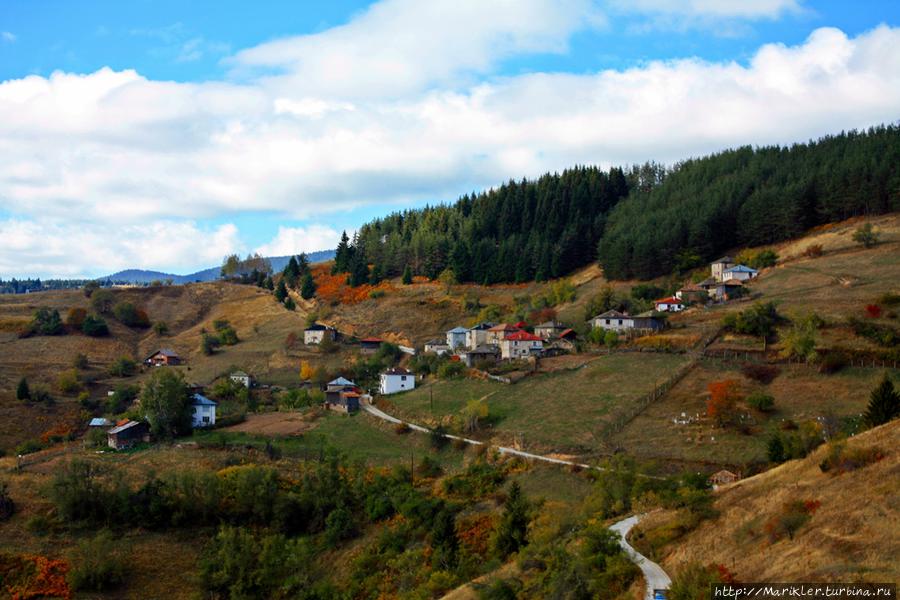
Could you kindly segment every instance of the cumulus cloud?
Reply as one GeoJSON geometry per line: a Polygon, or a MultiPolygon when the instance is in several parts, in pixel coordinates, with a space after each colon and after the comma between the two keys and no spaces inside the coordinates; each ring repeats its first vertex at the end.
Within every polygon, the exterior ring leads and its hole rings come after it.
{"type": "Polygon", "coordinates": [[[192,222],[174,222],[160,221],[145,225],[110,227],[104,224],[73,224],[16,219],[0,221],[0,271],[4,277],[46,275],[69,277],[97,276],[128,268],[158,269],[162,267],[181,272],[195,268],[198,264],[204,266],[220,263],[223,256],[241,250],[237,227],[230,223],[212,229],[202,227],[192,222]]]}
{"type": "Polygon", "coordinates": [[[296,255],[304,252],[308,253],[325,249],[330,249],[336,247],[340,238],[340,233],[328,226],[318,224],[314,224],[307,227],[296,227],[296,228],[280,226],[276,235],[270,242],[259,247],[255,250],[264,256],[279,256],[296,255]]]}
{"type": "MultiPolygon", "coordinates": [[[[153,82],[135,71],[103,69],[90,74],[56,73],[0,82],[0,208],[17,218],[2,225],[11,231],[31,224],[44,236],[60,235],[85,240],[78,252],[49,252],[0,241],[0,271],[32,261],[32,272],[50,266],[82,273],[89,265],[177,267],[187,259],[179,252],[161,256],[127,248],[160,239],[157,227],[183,227],[193,267],[204,255],[195,223],[211,217],[236,219],[243,212],[272,213],[323,224],[334,213],[358,207],[451,199],[463,192],[580,163],[625,164],[652,159],[668,162],[741,144],[784,143],[897,119],[900,100],[900,29],[883,26],[851,38],[838,29],[820,28],[799,46],[765,45],[746,64],[689,59],[654,62],[623,71],[609,70],[579,74],[537,73],[503,77],[490,74],[504,58],[521,53],[562,51],[585,19],[599,25],[592,2],[523,0],[513,4],[455,1],[448,4],[390,0],[376,5],[348,24],[317,34],[276,41],[236,54],[232,67],[249,70],[251,76],[199,83],[153,82]],[[257,76],[256,68],[279,70],[277,75],[257,76]]],[[[329,246],[337,236],[327,227],[311,225],[300,229],[284,228],[262,249],[277,255],[329,246]]],[[[238,243],[238,232],[215,244],[214,261],[238,243]]],[[[793,3],[767,0],[768,10],[788,10],[793,3]]]]}

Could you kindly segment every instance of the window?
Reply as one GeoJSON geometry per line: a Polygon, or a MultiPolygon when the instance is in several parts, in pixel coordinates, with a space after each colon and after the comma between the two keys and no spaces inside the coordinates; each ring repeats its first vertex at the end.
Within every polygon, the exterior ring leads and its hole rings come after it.
{"type": "Polygon", "coordinates": [[[406,381],[407,377],[408,376],[401,376],[401,381],[406,381]]]}
{"type": "Polygon", "coordinates": [[[202,419],[204,423],[209,423],[210,421],[210,417],[206,416],[205,415],[202,419]]]}

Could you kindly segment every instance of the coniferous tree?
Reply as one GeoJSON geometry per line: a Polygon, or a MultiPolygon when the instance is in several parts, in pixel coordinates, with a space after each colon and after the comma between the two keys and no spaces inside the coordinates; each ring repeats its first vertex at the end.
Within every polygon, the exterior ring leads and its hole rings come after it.
{"type": "Polygon", "coordinates": [[[283,302],[288,296],[288,291],[283,277],[279,282],[276,288],[274,293],[275,297],[278,302],[283,302]]]}
{"type": "Polygon", "coordinates": [[[777,463],[783,463],[786,459],[786,453],[783,441],[781,437],[778,433],[775,433],[769,440],[767,444],[767,456],[770,462],[777,463]]]}
{"type": "Polygon", "coordinates": [[[494,550],[501,558],[505,558],[527,545],[527,530],[529,522],[529,503],[522,493],[521,488],[517,482],[512,482],[504,507],[504,511],[497,526],[494,542],[494,550]]]}
{"type": "Polygon", "coordinates": [[[405,285],[410,285],[413,281],[412,270],[408,264],[407,264],[404,269],[402,277],[402,283],[405,285]]]}
{"type": "Polygon", "coordinates": [[[900,394],[895,389],[893,383],[886,373],[879,385],[871,392],[870,399],[864,418],[865,423],[870,427],[875,427],[886,423],[900,416],[900,394]]]}
{"type": "Polygon", "coordinates": [[[301,287],[301,297],[307,300],[313,298],[316,292],[316,286],[313,278],[311,273],[308,270],[303,276],[301,287]]]}
{"type": "Polygon", "coordinates": [[[16,391],[16,398],[19,400],[30,400],[31,396],[30,390],[29,386],[25,377],[22,377],[18,383],[16,391]]]}
{"type": "Polygon", "coordinates": [[[349,239],[345,230],[343,231],[338,245],[335,254],[333,269],[333,273],[344,273],[349,271],[350,265],[350,260],[352,252],[349,243],[349,239]]]}

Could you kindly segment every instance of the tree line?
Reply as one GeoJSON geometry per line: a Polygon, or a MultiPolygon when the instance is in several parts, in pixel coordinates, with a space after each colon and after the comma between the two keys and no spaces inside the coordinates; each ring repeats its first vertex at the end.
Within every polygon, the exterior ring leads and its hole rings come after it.
{"type": "Polygon", "coordinates": [[[900,130],[896,124],[857,130],[789,146],[743,147],[685,161],[668,168],[655,163],[604,171],[596,167],[577,167],[531,180],[511,181],[493,190],[462,196],[456,203],[398,212],[365,224],[351,240],[345,233],[336,250],[334,273],[347,273],[350,285],[377,284],[382,278],[401,276],[406,284],[415,276],[484,284],[554,279],[597,260],[610,279],[647,278],[687,271],[737,247],[768,244],[798,236],[813,227],[859,215],[875,215],[900,210],[900,130]]]}

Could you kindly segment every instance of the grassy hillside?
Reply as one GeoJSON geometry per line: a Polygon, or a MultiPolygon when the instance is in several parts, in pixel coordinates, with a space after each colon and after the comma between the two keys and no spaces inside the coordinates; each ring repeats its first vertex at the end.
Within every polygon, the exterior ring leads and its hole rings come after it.
{"type": "Polygon", "coordinates": [[[719,514],[674,543],[657,545],[653,541],[666,539],[677,514],[664,511],[647,518],[633,538],[646,550],[662,558],[663,567],[673,574],[688,562],[724,564],[740,582],[777,581],[895,582],[900,580],[900,523],[897,518],[900,505],[900,420],[848,439],[844,453],[874,450],[882,457],[869,464],[841,473],[822,471],[819,466],[832,450],[826,445],[805,459],[792,461],[766,472],[721,488],[714,505],[719,514]],[[820,503],[791,537],[779,534],[778,526],[790,503],[820,503]]]}

